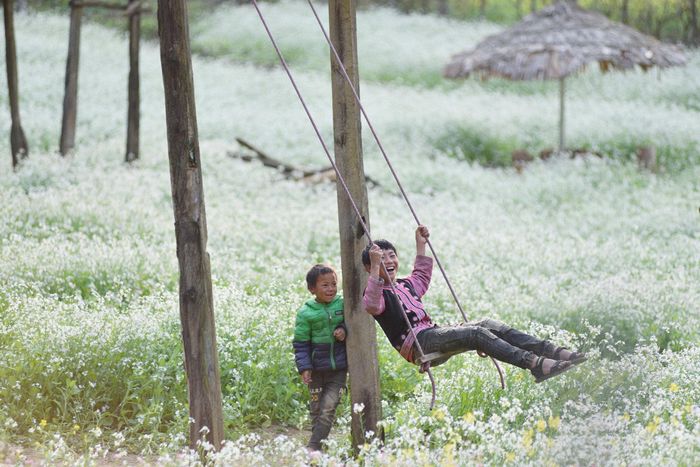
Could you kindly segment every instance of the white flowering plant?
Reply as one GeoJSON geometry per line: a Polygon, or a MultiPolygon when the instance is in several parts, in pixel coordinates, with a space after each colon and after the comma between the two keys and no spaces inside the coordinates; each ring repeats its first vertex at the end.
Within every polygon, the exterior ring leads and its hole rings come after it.
{"type": "MultiPolygon", "coordinates": [[[[700,458],[699,290],[700,276],[698,110],[700,55],[691,51],[689,66],[661,73],[583,74],[571,80],[569,137],[574,145],[599,150],[603,156],[533,162],[521,173],[503,166],[504,154],[516,146],[537,149],[556,138],[556,89],[548,83],[441,82],[438,71],[447,57],[499,28],[489,23],[459,23],[434,17],[403,16],[385,9],[362,11],[358,21],[363,101],[423,222],[431,227],[431,238],[470,319],[489,316],[591,355],[588,363],[538,386],[526,371],[508,366],[504,391],[490,363],[471,354],[457,356],[436,369],[438,403],[429,412],[430,384],[378,334],[385,441],[362,446],[359,457],[352,457],[349,438],[352,407],[346,397],[320,465],[695,464],[700,458]],[[660,172],[641,171],[628,157],[634,147],[654,143],[659,149],[660,172]]],[[[119,463],[135,454],[156,465],[195,465],[201,460],[185,448],[189,417],[178,308],[178,280],[158,45],[144,42],[141,53],[141,158],[130,166],[122,163],[125,140],[127,41],[121,34],[93,23],[84,23],[76,152],[65,159],[55,154],[60,128],[68,18],[43,13],[16,15],[22,119],[32,153],[17,171],[11,170],[8,138],[1,138],[0,220],[0,440],[55,462],[94,464],[109,458],[119,463]]],[[[320,167],[328,164],[285,77],[273,61],[250,6],[225,6],[192,28],[194,48],[210,57],[193,57],[193,63],[227,444],[208,458],[219,465],[306,464],[306,390],[295,371],[291,343],[295,312],[308,297],[303,275],[313,263],[327,262],[340,269],[335,185],[294,182],[260,165],[229,157],[239,136],[295,166],[320,167]]],[[[313,24],[291,25],[289,19],[310,20],[303,3],[263,4],[272,26],[292,53],[293,70],[327,141],[333,141],[328,55],[313,24]]],[[[413,221],[372,141],[364,135],[364,167],[381,186],[368,190],[373,236],[394,241],[406,275],[412,262],[413,221]]],[[[436,272],[425,304],[437,323],[460,321],[447,286],[436,272]]],[[[7,111],[0,121],[9,130],[7,111]]]]}

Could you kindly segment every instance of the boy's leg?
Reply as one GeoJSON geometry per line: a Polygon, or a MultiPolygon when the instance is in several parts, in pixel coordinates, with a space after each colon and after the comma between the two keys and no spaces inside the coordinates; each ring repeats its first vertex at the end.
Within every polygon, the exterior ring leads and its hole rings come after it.
{"type": "Polygon", "coordinates": [[[347,372],[343,370],[324,372],[324,381],[321,390],[318,394],[318,401],[317,416],[313,423],[311,439],[309,443],[309,448],[317,450],[321,449],[321,441],[327,438],[333,424],[335,420],[336,410],[346,385],[346,378],[347,372]]]}
{"type": "Polygon", "coordinates": [[[512,345],[529,351],[541,356],[552,358],[557,347],[552,343],[527,334],[511,327],[499,321],[491,319],[485,319],[471,324],[488,329],[497,336],[512,345]]]}
{"type": "Polygon", "coordinates": [[[419,333],[417,337],[420,343],[424,353],[438,352],[447,353],[456,353],[477,350],[503,362],[527,369],[531,367],[536,357],[532,352],[515,346],[500,338],[486,327],[468,325],[466,326],[455,326],[437,327],[425,330],[419,333]]]}
{"type": "Polygon", "coordinates": [[[321,411],[321,397],[323,390],[325,372],[319,371],[314,371],[312,374],[312,382],[308,385],[310,394],[310,401],[309,405],[312,427],[312,435],[308,445],[309,449],[317,450],[321,449],[320,443],[314,440],[314,431],[318,423],[321,411]]]}

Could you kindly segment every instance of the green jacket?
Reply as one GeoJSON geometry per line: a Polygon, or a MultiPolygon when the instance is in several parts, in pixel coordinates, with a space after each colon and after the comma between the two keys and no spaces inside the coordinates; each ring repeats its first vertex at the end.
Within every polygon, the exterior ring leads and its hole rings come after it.
{"type": "Polygon", "coordinates": [[[337,295],[330,304],[322,304],[313,299],[308,300],[297,312],[293,344],[295,355],[295,360],[298,371],[313,370],[317,371],[330,370],[341,370],[347,368],[347,360],[345,342],[337,341],[333,335],[334,330],[341,327],[345,330],[343,310],[343,300],[341,296],[337,295]]]}

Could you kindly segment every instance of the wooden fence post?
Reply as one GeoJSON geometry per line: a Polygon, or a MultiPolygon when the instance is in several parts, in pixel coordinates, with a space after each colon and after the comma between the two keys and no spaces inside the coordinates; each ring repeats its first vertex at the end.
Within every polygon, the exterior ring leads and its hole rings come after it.
{"type": "MultiPolygon", "coordinates": [[[[382,439],[383,435],[378,423],[381,418],[381,407],[375,321],[364,309],[362,302],[362,294],[368,278],[361,261],[361,253],[367,242],[364,232],[346,195],[339,182],[337,190],[345,317],[349,329],[347,341],[349,365],[351,405],[362,404],[364,409],[357,413],[353,409],[351,427],[353,444],[356,449],[367,441],[366,434],[369,430],[382,439]]],[[[360,112],[352,90],[343,77],[331,54],[334,135],[336,164],[369,227],[367,194],[362,157],[360,112]]],[[[359,83],[356,30],[355,0],[329,0],[329,35],[351,78],[359,94],[359,83]]]]}
{"type": "Polygon", "coordinates": [[[12,0],[3,0],[5,40],[6,48],[6,66],[8,85],[8,94],[10,103],[11,119],[11,128],[10,137],[12,157],[12,165],[14,169],[20,161],[28,156],[28,149],[26,139],[21,125],[19,109],[18,82],[18,70],[16,54],[16,46],[14,30],[13,11],[13,4],[12,0]]]}
{"type": "Polygon", "coordinates": [[[79,65],[80,36],[82,12],[82,6],[76,5],[71,1],[71,10],[69,36],[69,44],[66,68],[62,123],[60,142],[59,147],[60,153],[63,157],[73,150],[75,143],[77,108],[78,77],[79,65]]]}
{"type": "Polygon", "coordinates": [[[207,234],[200,156],[199,150],[187,15],[186,0],[158,0],[158,25],[161,61],[165,97],[168,146],[177,248],[180,276],[179,288],[180,312],[189,395],[189,410],[191,421],[189,433],[190,447],[195,448],[198,440],[205,434],[200,431],[207,427],[206,439],[218,450],[223,438],[223,423],[219,365],[217,352],[209,255],[206,250],[207,234]]]}
{"type": "MultiPolygon", "coordinates": [[[[130,14],[129,19],[129,61],[130,65],[128,83],[128,123],[125,162],[131,162],[139,158],[139,137],[140,115],[140,94],[139,71],[140,17],[142,16],[138,10],[130,14]]],[[[140,3],[141,0],[129,0],[129,7],[136,3],[140,3]]]]}

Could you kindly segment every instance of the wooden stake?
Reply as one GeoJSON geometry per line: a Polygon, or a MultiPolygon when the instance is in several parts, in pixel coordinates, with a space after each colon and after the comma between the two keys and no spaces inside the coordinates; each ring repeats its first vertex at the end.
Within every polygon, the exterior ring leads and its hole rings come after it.
{"type": "Polygon", "coordinates": [[[62,123],[61,135],[60,139],[59,148],[61,155],[65,156],[72,151],[75,145],[75,141],[77,110],[78,77],[79,65],[80,35],[82,12],[82,7],[71,4],[71,11],[69,37],[69,44],[66,68],[62,123]]]}
{"type": "Polygon", "coordinates": [[[560,106],[559,119],[559,152],[565,151],[565,78],[559,78],[559,101],[560,106]]]}
{"type": "Polygon", "coordinates": [[[189,411],[191,420],[189,434],[190,447],[195,449],[199,439],[204,436],[218,451],[223,438],[223,422],[219,367],[216,340],[209,255],[206,250],[207,231],[196,118],[194,91],[188,28],[186,0],[158,0],[158,24],[162,72],[165,95],[167,134],[177,249],[180,275],[179,289],[180,299],[180,312],[189,395],[189,411]]]}
{"type": "MultiPolygon", "coordinates": [[[[367,278],[367,274],[361,262],[361,253],[367,243],[363,230],[348,198],[339,183],[337,191],[343,285],[343,292],[345,303],[345,318],[349,329],[347,341],[349,364],[351,407],[362,404],[363,410],[357,413],[353,409],[351,427],[353,444],[356,450],[367,441],[366,434],[369,430],[382,439],[384,435],[378,425],[381,413],[375,320],[365,311],[362,302],[362,294],[367,278]]],[[[347,83],[331,55],[334,133],[335,147],[335,162],[368,226],[369,222],[367,194],[362,158],[360,112],[351,88],[347,83]]],[[[359,95],[359,82],[356,29],[356,0],[329,0],[329,35],[348,72],[359,95]]]]}
{"type": "MultiPolygon", "coordinates": [[[[126,150],[125,161],[129,163],[139,158],[139,138],[140,116],[140,94],[139,71],[140,18],[140,14],[136,13],[129,16],[129,49],[130,65],[128,85],[128,119],[126,150]]],[[[140,0],[129,0],[129,8],[140,5],[140,0]]]]}
{"type": "Polygon", "coordinates": [[[21,125],[19,108],[18,85],[18,70],[16,54],[16,46],[14,30],[13,11],[13,0],[3,0],[5,37],[6,49],[6,66],[11,116],[11,131],[10,136],[12,159],[12,165],[15,169],[20,161],[28,156],[28,148],[25,136],[21,125]]]}

